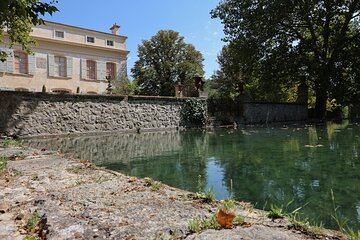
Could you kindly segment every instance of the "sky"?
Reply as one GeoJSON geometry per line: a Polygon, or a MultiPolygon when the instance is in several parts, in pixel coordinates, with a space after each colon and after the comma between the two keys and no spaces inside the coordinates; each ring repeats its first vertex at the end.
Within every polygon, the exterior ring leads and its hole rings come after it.
{"type": "Polygon", "coordinates": [[[223,27],[218,19],[212,19],[210,15],[210,11],[217,6],[220,0],[101,0],[59,0],[56,5],[60,11],[50,16],[43,17],[47,20],[105,32],[110,32],[109,28],[116,22],[120,27],[120,34],[128,37],[126,44],[127,50],[131,52],[128,56],[128,74],[137,59],[137,49],[142,40],[148,40],[160,30],[174,30],[180,33],[181,36],[185,37],[185,42],[194,45],[197,50],[201,52],[204,58],[204,62],[205,77],[209,78],[218,67],[217,60],[217,56],[221,50],[225,42],[222,42],[223,34],[223,27]]]}

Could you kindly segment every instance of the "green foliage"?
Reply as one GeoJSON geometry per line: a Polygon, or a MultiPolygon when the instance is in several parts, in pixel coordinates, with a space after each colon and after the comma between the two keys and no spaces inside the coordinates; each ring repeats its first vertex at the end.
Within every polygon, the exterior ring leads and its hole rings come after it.
{"type": "Polygon", "coordinates": [[[28,220],[26,224],[27,229],[30,231],[34,230],[37,225],[38,225],[40,221],[40,217],[37,212],[34,212],[28,220]]]}
{"type": "Polygon", "coordinates": [[[275,206],[277,205],[271,205],[270,210],[267,216],[272,219],[284,218],[284,216],[283,209],[280,207],[275,206]]]}
{"type": "Polygon", "coordinates": [[[193,96],[195,88],[193,77],[198,75],[202,76],[204,74],[202,62],[203,58],[200,52],[196,50],[194,46],[190,44],[186,44],[183,37],[180,36],[179,33],[171,30],[161,30],[149,40],[143,40],[142,44],[138,46],[138,57],[139,57],[131,71],[135,80],[139,85],[139,94],[148,95],[175,96],[175,83],[180,82],[183,87],[184,96],[193,96]]]}
{"type": "MultiPolygon", "coordinates": [[[[224,25],[225,39],[229,44],[230,54],[227,54],[227,46],[223,51],[224,60],[219,60],[221,67],[219,77],[232,82],[243,81],[248,89],[253,89],[265,94],[269,92],[282,98],[283,89],[290,88],[298,84],[301,76],[306,76],[309,87],[313,89],[316,96],[315,106],[318,117],[324,117],[327,98],[334,98],[340,103],[348,101],[359,101],[360,81],[359,75],[360,71],[360,14],[360,5],[358,1],[286,1],[282,0],[268,1],[260,1],[224,0],[211,12],[212,18],[219,18],[224,25]],[[223,63],[229,59],[229,63],[223,63]]],[[[232,90],[236,92],[233,85],[232,90]]]]}
{"type": "Polygon", "coordinates": [[[7,163],[9,160],[9,158],[5,157],[0,157],[0,173],[6,170],[7,164],[7,163]]]}
{"type": "MultiPolygon", "coordinates": [[[[58,1],[50,1],[50,3],[44,3],[38,0],[2,0],[0,3],[0,44],[4,44],[4,30],[6,29],[7,34],[9,38],[9,42],[5,42],[7,46],[11,48],[13,45],[18,44],[26,51],[30,54],[32,53],[30,46],[31,44],[35,44],[36,42],[30,35],[33,25],[38,25],[44,23],[43,19],[39,17],[49,13],[51,15],[58,10],[54,5],[58,1]]],[[[0,61],[5,61],[7,56],[6,52],[0,51],[0,61]]]]}
{"type": "Polygon", "coordinates": [[[203,230],[210,229],[220,229],[220,226],[217,221],[217,217],[215,213],[211,218],[195,219],[191,220],[188,224],[188,228],[190,232],[195,233],[203,230]]]}
{"type": "Polygon", "coordinates": [[[233,200],[224,200],[222,201],[223,205],[222,209],[224,209],[226,213],[230,213],[228,212],[232,209],[234,209],[235,205],[235,201],[233,200]]]}
{"type": "Polygon", "coordinates": [[[24,240],[38,240],[38,238],[34,236],[27,236],[22,239],[24,240]]]}
{"type": "Polygon", "coordinates": [[[20,146],[22,145],[21,142],[20,142],[17,140],[10,138],[3,140],[0,142],[0,146],[6,146],[4,147],[13,146],[20,146]]]}
{"type": "Polygon", "coordinates": [[[214,202],[215,200],[215,193],[214,193],[212,188],[211,188],[204,192],[203,190],[204,186],[203,186],[204,184],[202,180],[201,179],[201,175],[198,175],[197,191],[194,196],[195,199],[201,199],[205,202],[214,202]]]}
{"type": "Polygon", "coordinates": [[[207,103],[205,100],[196,98],[191,98],[193,99],[187,99],[182,106],[181,111],[181,115],[183,122],[187,125],[205,126],[206,124],[207,119],[208,115],[207,107],[207,103]]]}
{"type": "Polygon", "coordinates": [[[245,218],[243,216],[239,215],[238,215],[234,218],[233,223],[235,225],[241,225],[245,223],[245,218]]]}
{"type": "Polygon", "coordinates": [[[360,232],[359,230],[357,231],[352,230],[354,229],[349,229],[346,231],[346,235],[352,240],[360,240],[360,232]]]}
{"type": "Polygon", "coordinates": [[[126,75],[122,75],[117,79],[112,81],[113,86],[114,86],[113,92],[114,94],[125,95],[131,95],[136,94],[137,90],[137,81],[132,81],[132,83],[126,75]]]}

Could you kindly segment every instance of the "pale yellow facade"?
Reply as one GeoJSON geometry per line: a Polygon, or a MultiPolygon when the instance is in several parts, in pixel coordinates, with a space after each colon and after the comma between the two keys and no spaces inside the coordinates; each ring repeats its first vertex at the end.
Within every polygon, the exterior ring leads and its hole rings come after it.
{"type": "Polygon", "coordinates": [[[14,47],[10,49],[0,45],[0,49],[9,53],[7,60],[4,62],[0,62],[0,90],[9,90],[30,91],[39,92],[45,90],[48,92],[60,92],[88,94],[104,94],[108,85],[106,78],[111,72],[115,81],[127,72],[127,56],[129,52],[126,49],[126,37],[118,35],[118,26],[114,25],[112,29],[112,33],[107,33],[46,21],[44,25],[33,27],[32,35],[38,43],[37,47],[32,45],[33,55],[20,55],[25,57],[19,58],[18,55],[23,52],[20,47],[14,47]],[[108,67],[110,64],[113,68],[108,67]]]}

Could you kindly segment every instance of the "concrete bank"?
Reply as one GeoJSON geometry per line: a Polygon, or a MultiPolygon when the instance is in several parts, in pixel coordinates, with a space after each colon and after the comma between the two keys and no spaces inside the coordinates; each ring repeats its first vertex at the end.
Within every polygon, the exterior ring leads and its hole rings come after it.
{"type": "MultiPolygon", "coordinates": [[[[43,239],[196,239],[312,239],[316,236],[307,235],[300,231],[289,228],[290,223],[285,219],[271,221],[264,212],[253,209],[250,204],[237,202],[235,212],[244,217],[245,223],[230,229],[224,229],[220,230],[210,229],[197,232],[191,232],[188,227],[191,220],[209,218],[222,206],[219,202],[207,203],[194,199],[190,193],[161,184],[150,179],[138,179],[96,167],[85,160],[65,158],[57,153],[40,150],[0,146],[0,157],[6,157],[12,159],[7,162],[7,171],[0,173],[0,239],[22,239],[26,236],[36,235],[43,239]],[[39,218],[36,227],[31,224],[34,216],[39,218]]],[[[316,232],[318,239],[345,239],[340,233],[326,230],[316,232]]]]}

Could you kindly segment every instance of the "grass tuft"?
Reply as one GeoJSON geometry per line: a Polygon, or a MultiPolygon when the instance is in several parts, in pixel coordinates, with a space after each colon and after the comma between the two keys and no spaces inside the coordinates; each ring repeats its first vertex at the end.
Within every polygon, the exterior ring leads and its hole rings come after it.
{"type": "Polygon", "coordinates": [[[6,146],[4,147],[15,146],[22,146],[21,142],[20,142],[17,140],[10,138],[0,141],[0,146],[6,146]]]}

